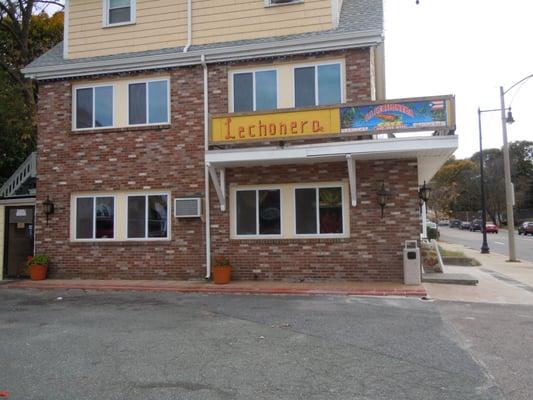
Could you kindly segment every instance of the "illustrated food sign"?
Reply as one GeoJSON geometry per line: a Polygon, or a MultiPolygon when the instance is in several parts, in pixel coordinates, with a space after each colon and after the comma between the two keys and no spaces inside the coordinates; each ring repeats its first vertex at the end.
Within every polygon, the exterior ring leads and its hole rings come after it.
{"type": "Polygon", "coordinates": [[[231,114],[213,117],[211,121],[211,143],[217,144],[226,143],[239,143],[251,141],[286,140],[335,135],[340,135],[340,116],[338,108],[328,108],[299,111],[268,113],[256,113],[243,115],[231,114]]]}
{"type": "Polygon", "coordinates": [[[390,102],[382,104],[378,104],[344,107],[340,109],[341,127],[341,133],[373,132],[371,133],[431,130],[446,129],[453,130],[453,107],[451,98],[435,98],[422,100],[390,102]]]}

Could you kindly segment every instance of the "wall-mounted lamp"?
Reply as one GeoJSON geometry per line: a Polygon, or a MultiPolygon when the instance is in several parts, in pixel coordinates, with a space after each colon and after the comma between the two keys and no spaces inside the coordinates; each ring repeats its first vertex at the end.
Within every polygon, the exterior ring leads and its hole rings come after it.
{"type": "Polygon", "coordinates": [[[429,186],[426,185],[426,181],[424,181],[423,185],[419,190],[419,196],[420,200],[427,204],[428,201],[432,190],[429,186]]]}
{"type": "Polygon", "coordinates": [[[384,181],[382,181],[380,189],[377,192],[377,198],[378,204],[381,208],[381,218],[383,218],[384,213],[384,209],[386,205],[388,197],[389,197],[389,192],[387,192],[385,188],[384,181]]]}
{"type": "Polygon", "coordinates": [[[42,205],[43,207],[44,214],[46,215],[46,221],[48,225],[49,215],[50,215],[54,213],[54,204],[49,198],[49,196],[47,196],[47,199],[43,201],[42,205]]]}

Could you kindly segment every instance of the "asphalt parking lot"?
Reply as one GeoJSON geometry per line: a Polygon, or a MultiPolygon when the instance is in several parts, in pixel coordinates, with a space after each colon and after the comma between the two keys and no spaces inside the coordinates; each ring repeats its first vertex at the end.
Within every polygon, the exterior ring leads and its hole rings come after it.
{"type": "Polygon", "coordinates": [[[450,321],[455,315],[452,308],[443,319],[437,302],[425,302],[416,298],[381,298],[316,296],[312,297],[229,295],[181,295],[161,293],[8,290],[0,289],[0,391],[8,391],[11,399],[323,399],[502,399],[504,388],[468,349],[464,333],[459,333],[450,321]]]}

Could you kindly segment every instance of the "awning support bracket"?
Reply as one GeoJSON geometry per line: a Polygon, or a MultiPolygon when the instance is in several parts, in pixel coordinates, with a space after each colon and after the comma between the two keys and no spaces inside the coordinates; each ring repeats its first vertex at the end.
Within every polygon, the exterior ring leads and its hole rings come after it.
{"type": "Polygon", "coordinates": [[[351,200],[351,204],[353,208],[357,205],[356,184],[356,166],[355,159],[352,158],[351,154],[346,154],[347,163],[348,169],[349,181],[351,200]]]}
{"type": "Polygon", "coordinates": [[[225,168],[219,168],[218,171],[209,163],[207,163],[208,170],[219,200],[220,204],[220,208],[223,213],[226,209],[225,172],[225,168]]]}

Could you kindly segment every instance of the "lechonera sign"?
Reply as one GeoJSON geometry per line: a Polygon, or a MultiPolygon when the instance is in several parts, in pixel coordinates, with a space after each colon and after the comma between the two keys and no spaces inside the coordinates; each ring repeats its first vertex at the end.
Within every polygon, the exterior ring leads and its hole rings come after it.
{"type": "Polygon", "coordinates": [[[423,98],[392,100],[369,103],[330,107],[320,107],[295,110],[282,110],[265,113],[257,112],[253,113],[216,115],[211,117],[210,144],[233,144],[257,141],[280,141],[311,138],[351,136],[386,133],[436,130],[446,132],[455,131],[455,112],[453,95],[423,98]]]}

